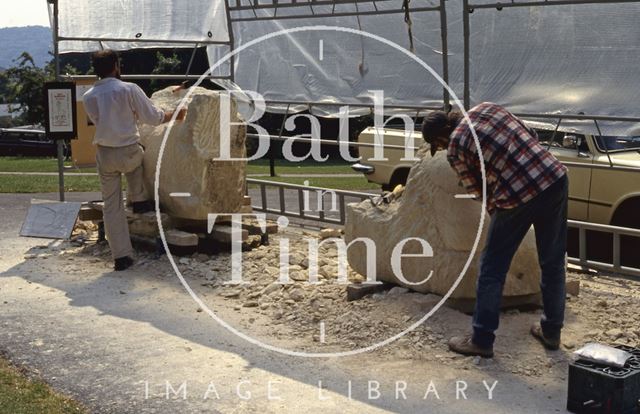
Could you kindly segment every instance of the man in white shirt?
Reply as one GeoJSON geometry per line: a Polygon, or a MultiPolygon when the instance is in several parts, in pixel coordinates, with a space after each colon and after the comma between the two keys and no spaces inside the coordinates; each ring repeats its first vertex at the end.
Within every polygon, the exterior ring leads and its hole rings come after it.
{"type": "MultiPolygon", "coordinates": [[[[103,216],[106,234],[115,264],[114,269],[118,271],[124,270],[133,264],[131,243],[121,187],[121,174],[126,176],[128,187],[128,196],[135,214],[153,210],[154,203],[148,199],[143,183],[143,172],[142,167],[143,149],[138,143],[140,136],[138,131],[137,122],[154,125],[170,121],[174,111],[166,112],[154,106],[141,88],[135,84],[120,81],[120,67],[118,55],[113,50],[104,50],[92,54],[92,62],[95,72],[100,79],[83,97],[85,110],[96,127],[96,131],[93,143],[97,145],[96,159],[104,204],[103,216]]],[[[178,114],[176,119],[180,121],[184,119],[185,112],[183,108],[178,114]]]]}

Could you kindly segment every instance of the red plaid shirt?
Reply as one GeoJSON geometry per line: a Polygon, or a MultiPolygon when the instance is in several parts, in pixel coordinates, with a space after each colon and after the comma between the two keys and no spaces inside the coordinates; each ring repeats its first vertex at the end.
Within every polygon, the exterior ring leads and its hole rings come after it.
{"type": "MultiPolygon", "coordinates": [[[[497,209],[510,209],[525,203],[547,188],[566,173],[566,168],[549,152],[539,143],[537,134],[504,108],[492,103],[483,103],[467,111],[468,115],[475,130],[483,153],[487,184],[487,195],[486,206],[490,214],[497,209]]],[[[465,119],[464,118],[450,136],[450,143],[448,147],[448,161],[457,173],[466,191],[480,199],[482,195],[482,178],[475,140],[465,119]]]]}

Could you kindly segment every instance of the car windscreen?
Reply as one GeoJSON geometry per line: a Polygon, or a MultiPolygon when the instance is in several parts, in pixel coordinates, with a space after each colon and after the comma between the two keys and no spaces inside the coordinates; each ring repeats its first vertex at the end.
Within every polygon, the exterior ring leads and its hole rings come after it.
{"type": "Polygon", "coordinates": [[[603,152],[607,151],[612,152],[625,151],[636,150],[640,150],[640,136],[596,136],[595,139],[596,144],[599,150],[603,152]]]}

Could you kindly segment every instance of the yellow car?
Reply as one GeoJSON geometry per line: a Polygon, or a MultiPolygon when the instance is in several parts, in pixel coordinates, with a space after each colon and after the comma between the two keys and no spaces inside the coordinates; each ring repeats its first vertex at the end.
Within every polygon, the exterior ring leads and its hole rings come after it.
{"type": "MultiPolygon", "coordinates": [[[[569,219],[626,227],[640,228],[640,172],[632,170],[640,167],[640,136],[603,136],[583,135],[566,132],[538,130],[540,141],[547,144],[550,150],[560,161],[569,163],[569,219]]],[[[414,162],[409,160],[403,160],[406,152],[401,148],[405,143],[404,131],[387,128],[384,132],[384,145],[390,145],[394,147],[384,149],[385,160],[374,159],[374,147],[359,147],[360,162],[351,167],[356,171],[364,173],[368,181],[381,184],[385,190],[393,189],[396,185],[405,183],[410,169],[414,162]]],[[[357,140],[361,143],[374,143],[375,128],[371,127],[361,132],[357,140]]],[[[416,147],[421,146],[424,142],[420,132],[416,131],[409,140],[416,147]]]]}

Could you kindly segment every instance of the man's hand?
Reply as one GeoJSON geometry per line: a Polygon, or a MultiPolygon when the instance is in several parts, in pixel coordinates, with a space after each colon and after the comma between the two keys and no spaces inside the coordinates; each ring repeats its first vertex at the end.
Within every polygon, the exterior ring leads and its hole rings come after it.
{"type": "MultiPolygon", "coordinates": [[[[176,117],[176,121],[182,121],[185,119],[186,115],[186,108],[182,108],[178,113],[176,117]]],[[[169,122],[173,116],[175,112],[176,111],[165,111],[165,117],[164,115],[163,123],[169,122]]]]}

